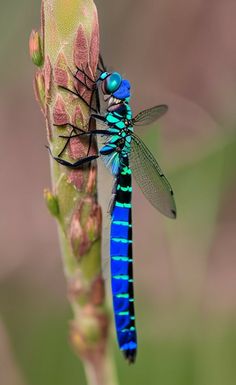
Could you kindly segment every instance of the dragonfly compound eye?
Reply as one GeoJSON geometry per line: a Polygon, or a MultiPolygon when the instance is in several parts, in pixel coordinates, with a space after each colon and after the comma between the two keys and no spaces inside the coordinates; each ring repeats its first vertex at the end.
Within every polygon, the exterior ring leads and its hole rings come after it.
{"type": "Polygon", "coordinates": [[[122,82],[122,78],[120,74],[116,72],[114,72],[110,74],[104,81],[105,85],[104,83],[105,92],[108,94],[112,94],[116,91],[117,91],[120,86],[122,82]]]}

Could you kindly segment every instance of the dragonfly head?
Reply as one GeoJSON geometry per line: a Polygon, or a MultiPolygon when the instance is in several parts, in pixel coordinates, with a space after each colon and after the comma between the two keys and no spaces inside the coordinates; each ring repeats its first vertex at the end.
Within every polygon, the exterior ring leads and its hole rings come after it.
{"type": "Polygon", "coordinates": [[[108,99],[109,97],[113,97],[122,101],[126,100],[126,99],[130,98],[130,82],[127,80],[123,79],[121,75],[117,72],[111,72],[113,73],[106,72],[102,72],[99,78],[102,82],[101,88],[104,95],[108,99]]]}

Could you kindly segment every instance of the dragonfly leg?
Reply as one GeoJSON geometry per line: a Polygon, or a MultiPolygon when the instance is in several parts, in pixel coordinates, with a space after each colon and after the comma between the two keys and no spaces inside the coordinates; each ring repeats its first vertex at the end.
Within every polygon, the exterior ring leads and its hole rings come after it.
{"type": "Polygon", "coordinates": [[[57,124],[53,124],[54,126],[59,127],[64,126],[68,126],[72,128],[73,128],[74,131],[78,131],[82,133],[84,133],[88,132],[83,129],[72,124],[68,122],[62,125],[57,124]]]}
{"type": "Polygon", "coordinates": [[[107,135],[111,136],[114,134],[106,130],[90,130],[92,131],[83,132],[78,134],[66,136],[67,135],[61,135],[58,137],[65,139],[67,139],[65,146],[64,145],[63,149],[58,156],[61,156],[69,142],[72,138],[84,136],[89,136],[89,143],[87,152],[87,156],[88,156],[91,148],[93,136],[96,135],[107,135]]]}
{"type": "Polygon", "coordinates": [[[90,116],[89,125],[88,131],[89,133],[89,143],[88,148],[87,155],[88,157],[92,144],[92,134],[90,134],[90,131],[92,131],[91,129],[92,119],[90,116]]]}
{"type": "Polygon", "coordinates": [[[87,90],[91,91],[92,93],[90,101],[90,106],[92,105],[92,101],[95,93],[97,111],[100,112],[100,102],[98,90],[97,85],[97,80],[92,79],[85,71],[83,68],[76,67],[77,69],[76,75],[72,74],[75,79],[78,80],[81,84],[87,88],[87,90]],[[78,72],[82,73],[85,77],[85,83],[78,78],[77,76],[78,72]],[[87,78],[92,84],[92,86],[87,84],[87,78]]]}
{"type": "Polygon", "coordinates": [[[105,117],[99,114],[93,114],[95,113],[91,114],[91,117],[97,120],[99,120],[103,122],[107,121],[106,120],[105,117]]]}
{"type": "MultiPolygon", "coordinates": [[[[59,158],[62,155],[66,148],[68,144],[72,137],[78,136],[78,134],[74,135],[72,134],[77,132],[79,131],[81,133],[87,132],[86,131],[70,123],[66,123],[65,126],[69,126],[73,128],[72,129],[69,136],[58,135],[61,137],[67,139],[67,140],[64,146],[58,155],[59,158]]],[[[54,124],[54,126],[59,127],[61,127],[61,125],[54,124]]]]}
{"type": "MultiPolygon", "coordinates": [[[[59,135],[60,138],[67,139],[67,140],[63,148],[59,154],[58,155],[59,158],[62,155],[71,139],[83,135],[89,135],[89,142],[87,154],[88,157],[91,148],[92,142],[92,134],[94,134],[93,131],[90,135],[91,123],[91,119],[90,117],[89,124],[89,129],[90,130],[86,131],[70,123],[66,123],[65,125],[72,127],[72,129],[70,133],[70,135],[59,135]],[[75,133],[75,135],[72,134],[75,133]]],[[[56,126],[59,126],[57,125],[53,124],[56,126]]]]}
{"type": "MultiPolygon", "coordinates": [[[[91,148],[92,142],[92,134],[94,133],[89,133],[89,132],[87,133],[81,133],[73,135],[65,136],[67,135],[59,135],[60,138],[67,139],[67,140],[62,150],[58,155],[58,157],[60,157],[64,151],[68,144],[71,139],[74,138],[79,137],[83,135],[89,135],[89,143],[87,152],[87,156],[88,156],[91,148]]],[[[71,134],[73,131],[72,129],[71,134]]]]}
{"type": "MultiPolygon", "coordinates": [[[[70,141],[72,137],[78,136],[78,134],[74,135],[73,136],[74,129],[72,129],[70,135],[66,137],[66,136],[63,138],[67,138],[66,142],[63,148],[58,155],[58,157],[62,157],[61,156],[65,150],[70,141]]],[[[64,136],[60,136],[58,137],[62,137],[64,136]]]]}
{"type": "Polygon", "coordinates": [[[91,111],[96,112],[97,112],[97,110],[91,106],[91,101],[92,103],[91,99],[89,104],[79,93],[68,88],[64,86],[59,85],[59,88],[63,89],[71,93],[76,96],[80,99],[86,104],[84,105],[87,105],[91,111]]]}
{"type": "Polygon", "coordinates": [[[72,169],[76,169],[83,165],[92,161],[93,160],[97,159],[100,156],[96,155],[90,156],[82,158],[77,161],[73,163],[66,161],[58,157],[54,157],[49,146],[47,146],[45,147],[49,150],[50,154],[53,158],[55,160],[60,164],[67,167],[72,169]]]}
{"type": "MultiPolygon", "coordinates": [[[[68,68],[68,69],[71,74],[75,80],[76,80],[89,91],[92,92],[91,98],[90,99],[90,103],[89,103],[76,91],[75,93],[74,91],[67,89],[70,92],[72,91],[72,93],[79,97],[80,97],[80,99],[88,105],[91,110],[92,110],[92,102],[94,96],[94,92],[96,97],[97,110],[95,109],[93,109],[96,112],[100,112],[100,102],[97,87],[96,81],[95,81],[88,76],[84,70],[82,70],[78,67],[76,67],[77,69],[77,71],[75,75],[69,67],[68,68]],[[85,82],[84,82],[80,79],[77,76],[78,72],[81,72],[85,77],[85,82]],[[86,81],[87,77],[89,80],[89,81],[93,83],[92,86],[89,86],[86,81]]],[[[62,85],[61,88],[62,88],[66,89],[62,85]]]]}
{"type": "Polygon", "coordinates": [[[96,80],[92,79],[85,71],[82,67],[82,69],[76,66],[77,71],[76,75],[78,72],[81,72],[85,77],[86,78],[92,83],[96,84],[96,80]]]}
{"type": "Polygon", "coordinates": [[[74,79],[78,81],[82,86],[86,87],[88,91],[93,91],[94,89],[94,87],[89,87],[86,83],[85,81],[85,83],[80,79],[75,75],[77,74],[73,74],[71,70],[70,70],[72,75],[74,79]]]}
{"type": "MultiPolygon", "coordinates": [[[[105,130],[101,130],[91,129],[92,119],[94,118],[93,113],[90,117],[89,124],[89,130],[82,134],[85,135],[89,135],[89,143],[87,155],[87,157],[89,153],[91,148],[92,143],[93,135],[103,135],[105,134],[105,130]]],[[[108,132],[107,129],[106,132],[108,132]]]]}

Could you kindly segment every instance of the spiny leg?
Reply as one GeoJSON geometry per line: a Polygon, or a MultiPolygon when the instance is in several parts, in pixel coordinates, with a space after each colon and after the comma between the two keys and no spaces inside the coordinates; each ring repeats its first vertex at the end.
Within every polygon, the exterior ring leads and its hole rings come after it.
{"type": "MultiPolygon", "coordinates": [[[[76,137],[84,136],[89,135],[99,135],[97,134],[103,135],[110,136],[115,135],[108,130],[99,130],[93,129],[95,130],[88,131],[78,134],[71,136],[71,138],[76,137]]],[[[58,137],[65,138],[70,138],[70,136],[61,135],[58,137]]]]}
{"type": "MultiPolygon", "coordinates": [[[[81,85],[87,88],[87,90],[92,92],[93,91],[95,87],[89,87],[86,83],[85,81],[85,84],[82,80],[77,77],[77,74],[79,70],[78,69],[76,74],[72,74],[74,73],[69,69],[69,70],[71,73],[71,74],[75,80],[77,80],[80,84],[81,82],[81,85]]],[[[94,85],[93,83],[93,86],[97,83],[94,81],[93,81],[94,85]]]]}
{"type": "Polygon", "coordinates": [[[93,118],[101,121],[104,122],[106,121],[106,118],[103,116],[99,114],[91,114],[91,118],[93,118]]]}
{"type": "Polygon", "coordinates": [[[77,72],[77,73],[80,72],[92,83],[96,84],[96,81],[89,76],[84,70],[82,67],[82,69],[76,66],[77,72]]]}
{"type": "Polygon", "coordinates": [[[97,112],[97,110],[92,107],[90,102],[90,105],[79,93],[72,90],[64,86],[61,86],[60,84],[59,88],[63,89],[71,93],[79,98],[86,104],[88,108],[92,110],[93,112],[97,112]]]}
{"type": "MultiPolygon", "coordinates": [[[[89,120],[89,127],[88,131],[86,131],[70,123],[68,123],[66,124],[73,128],[69,136],[62,135],[58,136],[64,139],[67,139],[65,146],[64,146],[62,151],[58,155],[59,157],[63,153],[67,146],[71,138],[80,137],[80,136],[89,135],[89,142],[87,154],[88,157],[91,148],[92,142],[92,135],[98,135],[96,134],[105,135],[113,135],[107,130],[101,130],[91,129],[91,125],[93,116],[92,114],[89,120]],[[75,135],[71,135],[75,132],[78,132],[79,130],[79,133],[75,135]]],[[[94,117],[99,116],[101,115],[95,115],[94,113],[94,117]]]]}
{"type": "MultiPolygon", "coordinates": [[[[76,75],[74,75],[72,74],[74,78],[78,81],[92,93],[90,100],[90,106],[92,106],[93,96],[97,89],[97,81],[93,79],[87,74],[83,68],[76,67],[77,69],[76,75]],[[83,74],[85,77],[85,83],[80,79],[76,76],[79,72],[83,74]],[[92,86],[87,84],[87,80],[89,80],[92,85],[92,86]]],[[[97,97],[97,93],[96,93],[97,111],[100,111],[100,102],[97,97]]]]}
{"type": "Polygon", "coordinates": [[[100,112],[100,102],[98,90],[97,84],[97,80],[92,79],[84,70],[85,69],[77,67],[76,66],[77,70],[76,76],[72,74],[74,78],[80,82],[81,84],[87,88],[87,90],[91,91],[92,93],[90,100],[90,106],[92,106],[93,96],[94,98],[94,92],[95,94],[97,108],[97,112],[101,113],[100,112]],[[77,77],[78,72],[81,72],[85,77],[85,83],[83,82],[78,78],[77,77]],[[92,83],[92,87],[87,84],[87,79],[92,83]]]}
{"type": "Polygon", "coordinates": [[[97,159],[99,156],[100,155],[87,156],[89,157],[82,158],[77,161],[73,163],[66,161],[58,157],[54,157],[49,146],[47,146],[45,147],[49,150],[50,154],[53,158],[55,160],[60,164],[67,167],[72,169],[76,169],[80,167],[82,165],[90,162],[93,160],[97,159]]]}
{"type": "Polygon", "coordinates": [[[89,77],[84,70],[81,70],[81,69],[77,67],[77,74],[79,70],[85,77],[85,84],[82,82],[74,74],[74,77],[82,83],[87,89],[87,90],[91,91],[90,105],[92,108],[92,104],[94,96],[95,94],[96,102],[96,112],[99,112],[100,114],[100,102],[98,90],[97,83],[97,79],[96,81],[89,77]],[[92,87],[89,87],[86,80],[87,78],[91,83],[92,81],[92,87]]]}
{"type": "MultiPolygon", "coordinates": [[[[69,67],[68,67],[73,77],[89,90],[91,93],[90,101],[89,103],[78,93],[76,89],[75,90],[75,91],[69,89],[63,86],[60,86],[61,88],[70,92],[76,96],[77,96],[89,107],[90,111],[97,112],[101,113],[100,112],[100,102],[98,90],[96,81],[95,81],[85,72],[83,68],[81,69],[77,66],[77,71],[76,75],[73,74],[69,67]],[[81,72],[85,77],[85,83],[81,80],[76,77],[78,76],[76,76],[78,72],[81,72]],[[92,106],[94,95],[95,93],[96,103],[97,109],[93,108],[92,106]],[[87,79],[91,82],[92,82],[93,87],[94,85],[96,86],[92,88],[87,85],[86,79],[87,79]]],[[[66,148],[74,132],[79,130],[84,131],[76,127],[71,124],[67,124],[70,125],[73,129],[71,132],[69,137],[67,137],[67,140],[63,148],[59,154],[58,155],[59,158],[62,155],[66,148]]],[[[87,155],[89,154],[92,143],[92,137],[90,134],[89,139],[89,144],[88,148],[87,155]]],[[[89,130],[90,132],[91,123],[91,119],[90,117],[89,124],[89,130]]],[[[98,115],[94,114],[94,115],[96,119],[98,115]]],[[[103,119],[99,118],[101,119],[99,120],[105,120],[103,119]]]]}
{"type": "MultiPolygon", "coordinates": [[[[64,86],[60,85],[58,87],[67,91],[71,93],[81,99],[92,111],[97,112],[97,110],[92,107],[92,101],[90,98],[90,103],[89,103],[78,93],[76,89],[74,91],[64,86]]],[[[69,70],[73,77],[78,81],[84,86],[86,87],[88,91],[92,91],[93,89],[90,88],[84,83],[74,75],[70,68],[68,67],[69,70]]],[[[77,72],[79,70],[78,66],[77,68],[77,72]]],[[[85,76],[88,76],[85,74],[84,72],[85,76]]]]}
{"type": "MultiPolygon", "coordinates": [[[[89,133],[95,134],[99,132],[92,132],[95,130],[91,130],[91,124],[92,120],[90,116],[89,123],[89,129],[90,130],[86,131],[70,123],[66,123],[65,125],[72,127],[72,129],[69,136],[67,135],[59,135],[60,138],[67,139],[67,140],[63,148],[59,154],[58,155],[59,158],[65,150],[68,144],[72,138],[78,137],[82,135],[89,135],[89,144],[87,154],[88,157],[92,143],[92,135],[89,133]],[[76,134],[74,135],[72,134],[77,132],[79,132],[79,134],[76,134]]],[[[53,124],[56,126],[61,126],[59,125],[53,124]]]]}
{"type": "MultiPolygon", "coordinates": [[[[68,135],[67,140],[63,148],[58,155],[58,157],[62,157],[61,156],[65,150],[70,141],[72,137],[74,137],[72,134],[74,133],[74,129],[72,129],[69,136],[68,135]]],[[[79,134],[75,135],[75,136],[79,136],[77,135],[79,134]]],[[[62,137],[64,136],[60,136],[58,137],[62,137]]]]}
{"type": "MultiPolygon", "coordinates": [[[[69,142],[72,138],[84,136],[88,135],[89,137],[89,144],[87,154],[88,157],[91,147],[92,143],[92,139],[93,135],[106,135],[111,136],[114,134],[107,130],[99,130],[93,129],[95,130],[88,131],[81,133],[73,135],[59,135],[60,138],[67,139],[66,144],[61,152],[58,156],[59,156],[62,154],[69,142]]],[[[73,129],[71,132],[72,133],[73,129]]]]}
{"type": "MultiPolygon", "coordinates": [[[[87,154],[88,157],[91,148],[92,142],[92,135],[106,135],[110,136],[114,134],[109,131],[110,130],[91,130],[91,126],[92,118],[100,120],[104,122],[106,118],[98,114],[92,114],[89,120],[89,129],[90,130],[86,131],[70,123],[63,124],[66,126],[67,125],[71,127],[72,129],[69,136],[67,135],[60,135],[59,137],[64,138],[62,139],[67,139],[65,144],[58,156],[59,157],[62,155],[66,148],[72,138],[78,137],[82,135],[89,135],[89,142],[87,154]],[[77,133],[78,134],[74,135],[73,134],[73,133],[77,133]]],[[[60,126],[62,125],[58,125],[54,124],[54,126],[60,126]]]]}
{"type": "MultiPolygon", "coordinates": [[[[81,132],[82,133],[86,132],[86,131],[72,124],[68,123],[66,123],[65,126],[67,125],[71,127],[72,127],[72,129],[69,136],[58,136],[60,137],[67,138],[67,140],[62,150],[61,151],[58,155],[59,158],[62,155],[66,148],[71,138],[75,136],[73,136],[71,135],[77,131],[81,132]]],[[[61,125],[54,124],[54,126],[61,127],[61,125]]]]}

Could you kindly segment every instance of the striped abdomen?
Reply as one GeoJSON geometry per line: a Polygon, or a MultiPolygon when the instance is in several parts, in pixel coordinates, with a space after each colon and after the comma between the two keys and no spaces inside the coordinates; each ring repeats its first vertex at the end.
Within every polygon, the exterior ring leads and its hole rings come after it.
{"type": "Polygon", "coordinates": [[[111,222],[111,241],[110,245],[111,263],[111,275],[113,302],[117,335],[119,346],[125,356],[130,362],[134,362],[137,348],[137,342],[135,326],[134,306],[133,279],[132,256],[132,223],[131,200],[132,193],[131,180],[131,172],[128,161],[128,157],[122,158],[122,162],[117,178],[116,193],[111,222]]]}

